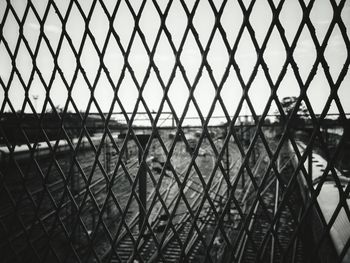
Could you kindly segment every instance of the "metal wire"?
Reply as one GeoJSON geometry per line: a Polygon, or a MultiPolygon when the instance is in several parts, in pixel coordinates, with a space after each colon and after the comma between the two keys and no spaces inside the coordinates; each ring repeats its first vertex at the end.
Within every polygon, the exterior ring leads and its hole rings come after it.
{"type": "MultiPolygon", "coordinates": [[[[143,0],[137,9],[131,0],[116,0],[112,9],[102,0],[92,0],[87,13],[80,0],[70,0],[64,13],[58,6],[57,1],[51,0],[41,4],[44,11],[40,15],[37,4],[29,0],[25,2],[23,15],[12,0],[7,0],[0,24],[0,46],[12,62],[7,84],[1,73],[0,82],[3,95],[0,111],[0,134],[3,145],[0,174],[0,254],[6,262],[104,262],[125,261],[121,244],[131,243],[128,260],[154,260],[167,261],[167,250],[178,243],[177,261],[189,260],[197,245],[205,251],[202,260],[208,262],[245,260],[244,247],[248,247],[258,260],[266,259],[268,251],[272,251],[269,260],[288,260],[305,231],[304,226],[316,214],[322,228],[309,257],[319,257],[330,238],[331,230],[342,210],[350,222],[349,198],[350,184],[343,184],[336,170],[337,161],[348,138],[349,122],[338,93],[340,87],[348,73],[350,41],[342,15],[347,0],[329,0],[333,16],[323,40],[318,39],[310,14],[316,1],[297,0],[302,12],[302,18],[292,41],[288,41],[280,16],[286,1],[265,0],[273,16],[261,44],[257,39],[255,30],[250,19],[257,1],[236,0],[243,19],[234,42],[230,42],[220,19],[230,1],[224,0],[219,4],[212,0],[207,0],[215,21],[213,27],[208,29],[208,41],[204,43],[194,22],[201,1],[195,0],[192,7],[185,0],[168,0],[164,7],[158,0],[148,1],[156,11],[160,22],[151,45],[142,29],[141,20],[147,1],[143,0]],[[306,78],[302,78],[294,54],[304,29],[309,31],[317,55],[306,78]],[[339,76],[332,76],[325,52],[336,26],[348,51],[339,76]],[[330,93],[320,114],[316,114],[307,93],[319,67],[323,69],[330,93]],[[286,52],[286,57],[275,81],[271,76],[265,54],[275,29],[286,52]],[[286,112],[277,94],[289,66],[300,90],[290,114],[286,112]],[[329,173],[339,193],[339,200],[330,219],[326,220],[318,200],[329,173]],[[244,32],[249,36],[257,57],[248,79],[244,80],[237,57],[244,32]],[[322,133],[332,102],[339,113],[337,124],[344,132],[331,153],[322,133]],[[249,93],[260,68],[271,90],[262,113],[258,114],[249,93]],[[216,77],[208,57],[215,35],[219,37],[229,58],[221,78],[216,77]],[[304,164],[317,145],[323,151],[327,164],[315,188],[304,164]],[[232,70],[242,90],[236,111],[232,117],[221,94],[232,70]],[[174,43],[167,19],[176,1],[187,18],[185,29],[178,45],[174,43]],[[162,35],[175,58],[168,78],[163,78],[155,59],[162,35]],[[134,22],[129,41],[123,46],[120,33],[114,26],[121,4],[125,4],[134,22]],[[193,78],[186,70],[182,57],[186,42],[191,36],[202,58],[193,78]],[[195,95],[203,73],[207,74],[215,93],[208,104],[208,112],[204,114],[195,95]],[[116,81],[105,63],[110,40],[115,41],[123,59],[121,71],[116,81]],[[106,37],[99,46],[91,28],[91,19],[98,4],[108,21],[106,37]],[[162,95],[156,112],[151,111],[144,96],[145,89],[152,73],[162,90],[162,95]],[[144,75],[140,78],[131,64],[132,48],[138,37],[148,57],[144,75]],[[183,112],[177,112],[168,91],[175,85],[176,76],[181,77],[188,91],[183,112]],[[304,151],[298,147],[295,120],[302,118],[298,111],[305,105],[309,137],[304,151]],[[108,112],[104,111],[96,98],[98,82],[103,76],[114,93],[108,112]],[[138,95],[133,109],[130,113],[120,95],[126,75],[130,75],[131,83],[136,87],[138,95]],[[88,76],[81,59],[89,41],[99,59],[94,79],[88,76]],[[52,10],[62,26],[56,48],[43,29],[52,10]],[[76,45],[67,27],[75,9],[85,24],[80,43],[76,45]],[[37,64],[39,53],[45,44],[54,65],[49,80],[45,78],[37,64]],[[23,31],[30,13],[40,23],[40,33],[33,48],[23,31]],[[85,113],[79,109],[73,94],[80,77],[90,92],[85,113]],[[56,108],[51,93],[57,77],[62,81],[67,98],[61,112],[56,108]],[[194,146],[189,134],[191,128],[185,125],[190,107],[194,109],[200,124],[201,131],[194,146]],[[66,44],[75,62],[75,68],[70,80],[58,61],[66,44]],[[265,132],[272,104],[276,106],[279,122],[272,126],[281,136],[272,143],[265,132]],[[41,113],[29,96],[37,77],[46,92],[41,113]],[[280,221],[288,209],[294,227],[287,245],[282,244],[280,221]],[[278,169],[278,164],[285,153],[287,143],[296,161],[287,181],[284,169],[278,169]],[[296,210],[294,202],[296,186],[304,177],[309,200],[296,210]],[[185,170],[180,173],[175,164],[174,158],[180,146],[192,150],[185,170]],[[10,94],[15,84],[17,78],[25,94],[21,109],[17,110],[10,94]],[[3,31],[11,17],[18,28],[18,39],[12,47],[3,31]],[[19,67],[18,60],[23,50],[28,53],[32,64],[27,82],[19,67]],[[213,159],[213,167],[206,173],[199,163],[202,147],[207,147],[213,159]],[[258,242],[254,234],[258,212],[263,217],[268,226],[258,242]],[[234,170],[223,164],[229,150],[241,157],[241,163],[234,170]],[[178,194],[170,205],[163,188],[170,176],[178,194]],[[141,197],[138,187],[146,173],[153,192],[147,198],[141,197]],[[156,209],[167,221],[161,236],[151,220],[156,209]],[[150,165],[150,153],[165,156],[159,174],[150,165]],[[237,193],[248,189],[238,183],[244,179],[249,181],[250,205],[244,204],[237,193]],[[140,115],[150,123],[146,141],[140,140],[139,130],[147,127],[137,127],[140,115]],[[130,143],[139,154],[139,166],[128,163],[130,143]],[[90,119],[92,115],[99,118],[98,128],[102,133],[99,138],[94,137],[90,119]],[[209,122],[218,117],[214,112],[217,106],[222,109],[224,124],[214,126],[209,122]],[[165,138],[163,131],[164,122],[171,117],[173,124],[169,128],[175,139],[165,138]],[[245,103],[252,121],[239,128],[245,103]],[[265,194],[270,190],[276,194],[272,213],[265,194]],[[213,127],[226,131],[221,139],[212,137],[213,127]],[[24,141],[27,155],[21,158],[17,144],[24,141]],[[236,211],[236,222],[227,227],[232,208],[236,211]],[[55,119],[55,127],[46,127],[48,113],[55,119]],[[215,256],[218,240],[222,240],[222,253],[215,256]],[[125,125],[118,126],[115,121],[116,114],[124,120],[125,125]],[[16,129],[19,137],[11,137],[8,129],[16,129]],[[145,244],[152,244],[155,250],[146,252],[145,244]],[[192,181],[195,186],[193,197],[189,197],[192,181]],[[40,131],[34,140],[29,130],[40,131]],[[46,153],[40,157],[40,145],[44,145],[46,153]],[[114,131],[123,132],[123,138],[116,138],[114,131]],[[251,164],[257,153],[261,155],[259,161],[251,164]],[[73,115],[75,121],[74,126],[68,124],[73,115]],[[91,155],[87,166],[84,155],[91,155]],[[32,121],[29,127],[26,123],[29,115],[32,121]],[[121,183],[129,189],[126,194],[122,188],[121,183]],[[140,220],[139,229],[135,228],[137,218],[140,220]],[[240,225],[237,230],[231,230],[236,223],[240,225]],[[53,141],[52,128],[57,136],[53,141]],[[205,228],[215,222],[209,231],[205,228]],[[208,211],[208,216],[203,218],[203,213],[208,211]],[[141,210],[134,214],[135,207],[141,210]]],[[[335,258],[340,262],[346,258],[350,245],[349,240],[335,258]]]]}

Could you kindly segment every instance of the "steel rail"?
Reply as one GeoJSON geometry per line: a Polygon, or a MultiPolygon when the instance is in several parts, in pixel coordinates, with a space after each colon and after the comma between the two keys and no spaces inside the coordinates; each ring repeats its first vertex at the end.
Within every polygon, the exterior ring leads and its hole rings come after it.
{"type": "MultiPolygon", "coordinates": [[[[114,245],[116,248],[121,243],[128,233],[125,229],[124,231],[121,232],[114,245]]],[[[166,196],[170,193],[170,189],[175,185],[176,181],[177,180],[172,180],[172,183],[165,189],[164,189],[162,193],[159,194],[162,196],[166,196]]],[[[139,216],[137,212],[129,224],[129,227],[131,230],[136,227],[137,223],[138,223],[137,220],[139,216]]],[[[154,188],[147,199],[149,202],[154,195],[156,190],[156,188],[154,188]]],[[[139,241],[138,249],[140,249],[143,245],[145,241],[144,239],[141,239],[140,243],[139,241]]],[[[106,252],[102,257],[102,261],[103,260],[109,256],[110,252],[106,252]]],[[[179,173],[182,177],[187,170],[185,167],[183,171],[179,173]]],[[[172,204],[175,202],[176,198],[173,198],[170,204],[172,204]]],[[[157,215],[160,215],[162,207],[161,208],[157,213],[157,215]]],[[[189,177],[189,179],[194,172],[195,171],[193,171],[189,177]]],[[[176,194],[179,195],[179,193],[176,194]]]]}
{"type": "MultiPolygon", "coordinates": [[[[189,240],[187,240],[187,245],[184,247],[182,247],[182,252],[183,250],[184,255],[188,255],[188,254],[196,243],[198,234],[198,229],[191,237],[189,240]]],[[[221,196],[219,193],[220,190],[225,177],[221,176],[219,182],[217,179],[215,182],[212,186],[213,189],[218,188],[215,190],[211,190],[210,193],[215,195],[215,198],[213,198],[214,201],[217,196],[221,196]]],[[[202,231],[211,217],[211,213],[205,213],[205,220],[200,220],[200,221],[199,225],[197,222],[197,224],[199,231],[202,231]]],[[[232,162],[229,169],[233,169],[234,165],[238,162],[232,162]]],[[[198,197],[200,197],[203,193],[201,192],[195,191],[198,193],[198,197]]],[[[164,245],[165,249],[168,244],[167,245],[166,241],[164,245]]],[[[168,238],[168,242],[170,242],[171,238],[168,238]]],[[[214,162],[214,157],[212,154],[212,156],[214,162]]],[[[210,207],[206,208],[210,210],[210,207]]],[[[226,190],[227,192],[227,187],[226,190]]],[[[193,210],[195,209],[194,207],[193,210]]]]}
{"type": "MultiPolygon", "coordinates": [[[[10,241],[15,240],[24,234],[24,231],[29,231],[34,227],[45,221],[51,217],[56,215],[56,211],[52,210],[44,215],[40,216],[40,218],[31,224],[27,225],[24,229],[14,234],[13,235],[13,236],[8,239],[10,241]]],[[[105,180],[105,179],[106,178],[102,177],[91,183],[92,184],[88,187],[91,188],[97,185],[105,180]]],[[[72,196],[75,200],[81,196],[87,191],[85,187],[84,189],[72,196]]],[[[63,208],[67,207],[68,205],[72,203],[72,199],[67,201],[63,202],[61,206],[63,208]]],[[[105,183],[103,186],[98,189],[95,193],[96,194],[107,188],[106,187],[105,183]]],[[[71,215],[67,215],[61,219],[63,220],[63,221],[68,219],[69,218],[73,216],[71,215]]],[[[37,236],[37,238],[33,241],[36,241],[40,239],[44,235],[46,234],[42,233],[42,235],[37,236]]],[[[120,172],[116,178],[118,178],[125,174],[123,173],[125,172],[120,172]]],[[[129,168],[133,166],[134,166],[134,164],[130,164],[129,168]]],[[[6,215],[2,216],[0,217],[5,217],[6,215]]],[[[56,234],[53,234],[53,236],[56,236],[56,234]]],[[[60,183],[64,184],[63,182],[60,183]]],[[[8,214],[11,215],[12,213],[8,214]]],[[[56,233],[58,234],[59,232],[56,233]]]]}
{"type": "MultiPolygon", "coordinates": [[[[122,232],[121,232],[117,240],[116,241],[114,246],[117,247],[122,243],[125,237],[127,237],[128,232],[125,230],[122,232]]],[[[129,224],[129,228],[132,230],[136,227],[138,223],[137,218],[138,220],[139,215],[137,212],[136,214],[129,224]]],[[[143,237],[139,243],[137,250],[140,250],[146,241],[147,242],[143,237]]],[[[168,189],[162,190],[164,191],[160,194],[163,195],[168,195],[166,194],[170,191],[171,187],[166,188],[168,189]]],[[[109,256],[110,252],[108,252],[102,256],[102,260],[103,260],[109,256]]],[[[152,197],[154,193],[155,189],[154,189],[150,195],[147,200],[149,201],[152,197]]],[[[176,199],[177,198],[173,198],[170,204],[170,205],[174,203],[176,199]]],[[[159,216],[161,212],[161,209],[159,209],[157,215],[159,216]]],[[[172,186],[176,183],[175,179],[172,184],[172,186]]],[[[187,188],[187,190],[191,188],[187,188]]],[[[129,256],[133,257],[132,255],[129,256]]],[[[176,194],[179,195],[179,193],[176,194]]],[[[131,251],[133,250],[132,248],[131,251]]]]}
{"type": "MultiPolygon", "coordinates": [[[[186,194],[188,190],[192,190],[195,194],[196,195],[191,198],[194,199],[189,207],[193,210],[197,209],[196,208],[196,205],[198,205],[198,201],[201,196],[203,193],[199,191],[196,191],[195,188],[191,187],[192,183],[196,182],[195,181],[191,179],[195,172],[196,171],[193,171],[188,178],[187,182],[191,184],[186,186],[183,191],[183,194],[186,194]]],[[[181,229],[182,229],[184,225],[189,219],[190,218],[188,212],[184,212],[177,225],[176,231],[179,233],[181,229]]],[[[162,248],[160,248],[160,251],[166,250],[171,241],[172,241],[174,237],[174,233],[172,231],[165,239],[162,245],[162,248]]],[[[175,196],[168,205],[168,209],[170,209],[172,205],[180,194],[178,191],[175,196]]],[[[151,258],[150,263],[153,260],[158,257],[159,249],[155,253],[151,258]]],[[[187,169],[186,167],[181,174],[180,172],[180,178],[186,173],[187,169]]],[[[162,206],[158,211],[158,216],[164,208],[162,206]]],[[[168,187],[167,190],[170,191],[172,187],[168,187]]],[[[176,215],[179,216],[178,212],[176,215]]]]}
{"type": "MultiPolygon", "coordinates": [[[[275,182],[275,198],[274,203],[273,216],[275,216],[277,212],[278,207],[279,195],[279,180],[276,179],[275,182]]],[[[271,253],[270,259],[270,263],[272,263],[274,262],[275,250],[275,238],[273,232],[271,234],[271,248],[270,255],[271,253]]],[[[274,233],[276,230],[276,225],[274,225],[273,227],[274,233]]],[[[277,165],[279,166],[279,161],[277,165]]]]}
{"type": "MultiPolygon", "coordinates": [[[[258,208],[259,200],[255,198],[256,202],[253,208],[253,210],[252,217],[245,232],[244,231],[245,234],[240,237],[240,240],[238,244],[237,249],[235,253],[235,258],[238,259],[238,262],[241,262],[242,259],[245,246],[248,239],[248,232],[250,232],[252,228],[256,218],[256,213],[258,208]]],[[[244,190],[244,194],[240,202],[243,204],[242,212],[245,214],[248,209],[247,202],[248,195],[250,194],[250,189],[253,185],[252,181],[250,181],[250,182],[244,190]]],[[[263,161],[264,157],[263,155],[260,155],[259,158],[256,163],[253,171],[253,175],[256,175],[259,167],[263,161]]]]}
{"type": "MultiPolygon", "coordinates": [[[[224,178],[222,175],[220,179],[216,184],[216,185],[211,186],[213,187],[217,186],[217,190],[215,192],[213,189],[212,193],[215,195],[213,199],[214,201],[218,196],[222,197],[223,196],[218,193],[222,191],[220,191],[222,186],[223,186],[224,178]]],[[[188,243],[185,250],[185,255],[189,255],[188,254],[194,246],[196,241],[197,241],[197,233],[195,233],[192,237],[192,238],[188,243]]],[[[205,219],[200,221],[201,225],[199,227],[200,230],[202,231],[206,225],[209,220],[210,222],[211,216],[212,218],[212,213],[205,212],[205,219]]],[[[225,195],[228,190],[227,186],[226,188],[223,195],[224,197],[225,195]]],[[[229,168],[232,169],[233,169],[233,167],[236,162],[233,162],[231,167],[229,168]]],[[[210,208],[211,207],[206,208],[209,210],[210,208]]],[[[221,205],[221,203],[218,204],[221,205]]]]}

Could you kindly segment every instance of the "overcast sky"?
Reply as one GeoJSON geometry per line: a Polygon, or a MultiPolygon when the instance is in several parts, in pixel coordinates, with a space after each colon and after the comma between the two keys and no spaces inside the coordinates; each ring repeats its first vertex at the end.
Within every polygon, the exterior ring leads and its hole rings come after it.
{"type": "MultiPolygon", "coordinates": [[[[65,38],[58,55],[58,64],[68,84],[72,86],[72,97],[80,110],[85,111],[91,94],[80,70],[73,86],[72,80],[77,64],[72,49],[78,50],[85,30],[85,23],[75,4],[74,4],[68,20],[67,31],[73,43],[73,48],[65,38]]],[[[19,27],[11,11],[3,21],[7,1],[0,1],[0,20],[3,24],[3,37],[0,41],[0,74],[1,82],[7,85],[13,68],[4,44],[4,38],[13,53],[19,37],[19,27]]],[[[337,24],[331,35],[325,54],[334,81],[336,81],[349,53],[337,24]]],[[[308,30],[305,26],[293,55],[298,65],[303,82],[307,78],[316,57],[315,49],[308,30]]],[[[264,58],[268,66],[272,81],[276,81],[277,77],[286,58],[286,51],[278,32],[275,28],[264,52],[264,58]]],[[[237,1],[228,0],[220,21],[230,45],[234,44],[243,21],[243,14],[237,1]]],[[[239,66],[244,82],[248,81],[257,59],[256,52],[249,34],[246,29],[238,46],[235,58],[239,66]]],[[[192,86],[203,58],[191,31],[186,39],[180,59],[185,69],[188,80],[192,86]]],[[[229,60],[229,56],[221,36],[217,30],[207,58],[216,82],[220,82],[229,60]]],[[[215,21],[214,14],[207,0],[200,0],[194,19],[194,25],[198,33],[202,45],[205,49],[215,21]]],[[[188,20],[179,0],[174,0],[166,20],[166,24],[176,48],[180,45],[188,20]]],[[[266,0],[257,0],[250,17],[258,44],[261,45],[272,19],[272,13],[266,0]]],[[[154,59],[164,83],[168,83],[169,77],[175,63],[175,56],[163,31],[156,50],[154,59]]],[[[302,11],[297,0],[287,0],[284,5],[280,17],[288,42],[292,42],[302,17],[302,11]]],[[[135,22],[127,5],[122,0],[113,25],[124,49],[128,48],[135,22]]],[[[330,89],[323,70],[320,66],[310,86],[308,94],[315,111],[320,113],[329,95],[330,89]]],[[[152,1],[147,1],[141,16],[140,26],[146,38],[148,47],[152,49],[160,24],[160,19],[152,1]]],[[[139,83],[141,85],[149,63],[149,59],[140,37],[136,33],[128,60],[139,83]]],[[[321,0],[315,2],[311,15],[318,39],[322,42],[333,16],[333,12],[329,1],[321,0]]],[[[235,71],[231,67],[230,72],[221,92],[222,98],[229,113],[233,115],[243,92],[235,71]]],[[[270,93],[270,87],[260,66],[249,92],[249,95],[257,113],[262,113],[270,93]]],[[[116,41],[113,37],[108,40],[108,46],[103,60],[114,83],[118,83],[124,63],[124,58],[116,41]]],[[[202,73],[194,95],[205,117],[215,96],[215,90],[206,68],[202,73]]],[[[109,23],[100,3],[96,3],[89,27],[100,50],[105,44],[109,23]]],[[[89,36],[85,42],[80,61],[92,86],[95,81],[100,60],[89,36]]],[[[183,76],[177,67],[176,76],[172,83],[168,94],[177,114],[181,114],[189,93],[183,76]]],[[[153,69],[144,89],[143,95],[150,110],[158,110],[163,94],[162,88],[153,69]]],[[[127,111],[133,111],[138,92],[128,69],[122,80],[118,95],[127,111]]],[[[63,27],[52,6],[44,25],[44,33],[50,42],[52,49],[56,52],[63,27]]],[[[95,96],[102,110],[108,112],[112,103],[114,92],[103,71],[97,82],[95,96]]],[[[36,59],[36,63],[46,83],[50,82],[54,66],[54,61],[44,40],[42,41],[36,59]]],[[[16,67],[27,86],[33,67],[32,59],[22,40],[16,59],[16,67]]],[[[33,53],[40,33],[40,25],[31,9],[24,23],[23,33],[33,53]]],[[[300,91],[291,67],[289,67],[278,91],[278,95],[280,99],[286,96],[298,96],[300,91]]],[[[60,75],[56,72],[50,92],[50,96],[54,104],[63,107],[67,101],[67,92],[60,75]]],[[[25,91],[16,73],[10,85],[9,95],[11,102],[16,110],[23,107],[25,91]]],[[[29,88],[30,99],[34,101],[33,96],[39,96],[35,103],[37,111],[41,111],[47,93],[36,72],[29,88]]],[[[348,73],[343,82],[338,93],[345,111],[350,113],[350,77],[348,73]]],[[[21,20],[27,4],[27,0],[10,0],[14,9],[21,20]]],[[[341,18],[350,33],[350,1],[346,1],[341,18]]],[[[31,0],[42,19],[47,4],[46,0],[31,0]]],[[[69,0],[55,1],[63,17],[67,11],[69,0]]],[[[86,16],[90,9],[92,0],[79,1],[86,16]]],[[[4,104],[4,89],[0,87],[0,102],[6,111],[10,108],[4,104]]],[[[111,14],[116,0],[107,0],[106,6],[111,14]]],[[[131,0],[135,13],[139,10],[141,1],[131,0]]],[[[194,106],[191,104],[187,116],[197,116],[194,106]]],[[[222,110],[217,105],[213,115],[222,115],[222,110]]],[[[158,1],[163,13],[167,1],[158,1]]],[[[192,11],[194,1],[186,1],[188,8],[192,11]]],[[[245,106],[241,114],[250,114],[249,108],[245,106]]],[[[217,9],[223,1],[214,0],[217,9]]],[[[119,112],[120,108],[116,104],[114,111],[119,112]]],[[[276,107],[272,106],[270,112],[274,112],[276,107]]],[[[331,112],[337,112],[336,108],[332,107],[331,112]]],[[[251,1],[244,1],[247,7],[251,1]]],[[[94,106],[89,111],[96,111],[94,106]]],[[[164,111],[170,109],[165,105],[164,111]]]]}

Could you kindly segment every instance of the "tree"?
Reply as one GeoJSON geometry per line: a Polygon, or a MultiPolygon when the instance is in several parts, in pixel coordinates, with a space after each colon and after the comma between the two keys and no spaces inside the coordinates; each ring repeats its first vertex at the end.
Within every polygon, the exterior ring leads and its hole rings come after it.
{"type": "MultiPolygon", "coordinates": [[[[294,96],[290,96],[288,97],[284,97],[281,102],[281,105],[286,115],[286,119],[288,119],[292,113],[296,105],[298,99],[299,98],[294,96]]],[[[293,118],[292,123],[294,125],[303,125],[308,118],[309,118],[308,111],[306,107],[304,102],[302,101],[299,106],[297,113],[293,118]]],[[[281,122],[282,120],[281,116],[278,116],[279,121],[281,122]]]]}

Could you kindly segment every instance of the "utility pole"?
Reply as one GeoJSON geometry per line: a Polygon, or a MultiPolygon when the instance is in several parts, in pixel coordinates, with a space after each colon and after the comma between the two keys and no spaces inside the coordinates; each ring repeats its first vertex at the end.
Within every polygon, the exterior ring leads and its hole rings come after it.
{"type": "Polygon", "coordinates": [[[125,149],[125,157],[127,163],[129,158],[128,147],[128,141],[126,141],[125,144],[126,144],[125,149]]]}
{"type": "Polygon", "coordinates": [[[39,97],[39,95],[32,95],[32,97],[34,100],[34,106],[36,113],[37,111],[37,101],[39,97]]]}
{"type": "MultiPolygon", "coordinates": [[[[240,126],[241,126],[240,128],[241,138],[243,150],[244,150],[245,146],[244,147],[245,143],[244,140],[243,125],[243,119],[241,116],[240,120],[241,118],[240,126]]],[[[242,180],[241,178],[242,185],[242,189],[244,188],[245,184],[245,180],[244,167],[242,170],[242,180]]],[[[243,159],[242,159],[242,163],[243,163],[243,159]]],[[[242,158],[243,158],[244,157],[240,157],[242,158]]]]}
{"type": "MultiPolygon", "coordinates": [[[[105,167],[107,175],[108,181],[111,179],[110,173],[111,171],[111,152],[109,144],[108,138],[106,137],[104,145],[105,151],[105,167]]],[[[111,213],[111,206],[108,201],[107,206],[107,217],[109,217],[111,213]]],[[[111,190],[109,185],[109,182],[106,182],[106,196],[107,196],[109,191],[111,190]]]]}
{"type": "Polygon", "coordinates": [[[309,153],[308,156],[308,169],[309,179],[311,183],[312,181],[312,173],[313,171],[312,172],[313,168],[312,170],[313,166],[312,168],[313,164],[313,159],[312,161],[313,155],[313,149],[311,148],[309,153]]]}
{"type": "Polygon", "coordinates": [[[141,231],[142,226],[144,223],[145,219],[145,215],[144,210],[148,209],[147,208],[147,172],[146,168],[145,163],[142,159],[143,154],[144,156],[144,151],[150,136],[149,134],[141,134],[136,136],[141,145],[142,149],[138,150],[139,172],[138,182],[139,184],[139,197],[140,201],[139,208],[139,231],[141,231]]]}
{"type": "MultiPolygon", "coordinates": [[[[70,191],[73,197],[74,201],[78,204],[80,203],[80,199],[79,195],[80,187],[79,173],[76,169],[74,159],[74,154],[71,150],[69,154],[69,159],[67,159],[67,172],[69,173],[70,181],[70,191]]],[[[67,218],[70,218],[70,231],[72,231],[75,224],[76,218],[78,212],[74,202],[68,199],[70,202],[70,211],[68,216],[67,214],[67,218]]],[[[73,234],[73,231],[72,233],[72,237],[73,243],[79,242],[80,234],[80,228],[78,227],[73,234]]]]}
{"type": "MultiPolygon", "coordinates": [[[[230,181],[230,172],[229,155],[229,123],[227,123],[226,128],[226,136],[228,136],[228,140],[226,148],[226,171],[229,183],[230,181]]],[[[228,204],[228,220],[230,220],[231,208],[230,191],[229,191],[230,189],[229,188],[227,192],[228,204]]]]}

